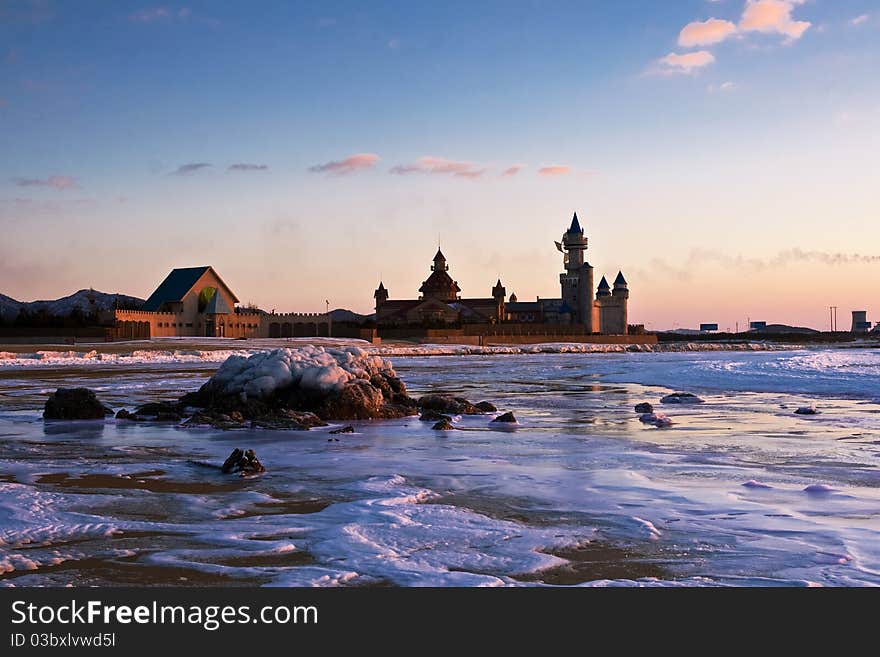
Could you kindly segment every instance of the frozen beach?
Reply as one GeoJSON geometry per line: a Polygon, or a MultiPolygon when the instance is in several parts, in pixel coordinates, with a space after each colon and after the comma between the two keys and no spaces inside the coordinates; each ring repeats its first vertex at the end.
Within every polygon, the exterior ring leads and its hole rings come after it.
{"type": "Polygon", "coordinates": [[[413,395],[449,391],[514,412],[520,423],[504,430],[492,428],[486,415],[455,418],[458,431],[438,432],[416,418],[353,423],[356,432],[328,442],[330,426],[309,431],[220,430],[117,421],[44,422],[40,414],[47,395],[58,387],[87,386],[116,409],[178,396],[201,385],[230,354],[250,355],[254,347],[229,341],[217,349],[169,343],[96,350],[78,346],[65,351],[22,349],[0,353],[0,584],[14,586],[156,584],[373,586],[378,585],[878,585],[880,581],[880,355],[878,348],[778,350],[757,345],[749,351],[627,350],[596,345],[541,345],[537,347],[380,346],[372,349],[391,360],[413,395]],[[234,447],[253,448],[268,472],[241,480],[201,465],[221,463],[234,447]],[[673,421],[667,429],[640,422],[633,406],[647,401],[673,421]],[[661,405],[659,399],[673,390],[698,394],[705,404],[661,405]],[[814,404],[819,415],[796,415],[794,410],[814,404]]]}

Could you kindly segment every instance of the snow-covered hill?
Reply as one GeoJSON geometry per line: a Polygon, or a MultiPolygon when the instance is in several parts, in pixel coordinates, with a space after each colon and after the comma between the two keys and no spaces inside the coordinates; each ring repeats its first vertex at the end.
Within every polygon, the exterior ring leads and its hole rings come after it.
{"type": "Polygon", "coordinates": [[[6,321],[10,321],[16,318],[22,310],[26,310],[29,314],[37,314],[43,312],[56,317],[67,317],[76,309],[86,315],[102,311],[110,310],[116,307],[136,309],[143,305],[144,300],[139,298],[120,294],[111,294],[89,289],[82,289],[70,295],[54,300],[39,300],[31,302],[21,302],[0,293],[0,318],[6,321]]]}

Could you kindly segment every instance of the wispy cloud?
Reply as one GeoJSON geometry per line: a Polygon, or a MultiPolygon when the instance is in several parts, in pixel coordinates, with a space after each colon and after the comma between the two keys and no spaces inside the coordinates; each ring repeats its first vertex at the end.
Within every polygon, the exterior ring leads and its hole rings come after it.
{"type": "Polygon", "coordinates": [[[860,25],[868,21],[870,17],[868,14],[862,14],[853,18],[849,21],[851,25],[856,26],[860,25]]]}
{"type": "Polygon", "coordinates": [[[0,98],[0,108],[4,107],[8,105],[8,101],[5,98],[1,97],[0,98]]]}
{"type": "Polygon", "coordinates": [[[423,156],[408,164],[396,166],[390,169],[390,173],[397,175],[405,175],[414,173],[448,175],[473,179],[481,177],[485,172],[485,168],[480,167],[474,163],[467,161],[458,161],[436,156],[423,156]]]}
{"type": "Polygon", "coordinates": [[[182,176],[189,175],[204,169],[212,167],[212,164],[203,162],[196,163],[189,163],[181,165],[170,175],[182,176]]]}
{"type": "Polygon", "coordinates": [[[264,164],[240,163],[236,163],[231,165],[226,169],[229,171],[264,171],[269,169],[269,165],[264,164]]]}
{"type": "Polygon", "coordinates": [[[18,187],[49,187],[57,190],[78,189],[76,178],[64,175],[54,175],[46,179],[24,178],[13,178],[12,180],[18,187]]]}
{"type": "Polygon", "coordinates": [[[19,58],[18,51],[14,49],[10,49],[4,56],[4,62],[8,64],[13,64],[17,63],[19,58]]]}
{"type": "Polygon", "coordinates": [[[349,156],[342,160],[328,162],[311,166],[308,170],[314,173],[326,173],[332,175],[345,175],[354,173],[360,171],[371,169],[380,159],[378,155],[371,153],[360,153],[349,156]]]}
{"type": "Polygon", "coordinates": [[[672,52],[657,60],[654,72],[662,74],[692,74],[709,65],[715,61],[715,57],[709,52],[704,50],[681,54],[672,52]]]}
{"type": "Polygon", "coordinates": [[[736,88],[736,84],[731,81],[726,81],[719,84],[709,84],[707,87],[707,91],[712,94],[719,93],[724,93],[732,91],[736,88]]]}
{"type": "Polygon", "coordinates": [[[552,165],[539,168],[537,172],[539,176],[551,177],[567,175],[571,173],[571,167],[563,165],[552,165]]]}
{"type": "Polygon", "coordinates": [[[399,39],[395,38],[390,40],[389,40],[387,44],[387,47],[392,50],[397,50],[399,49],[401,44],[399,39]]]}
{"type": "Polygon", "coordinates": [[[524,164],[514,164],[503,171],[501,174],[502,177],[512,177],[517,175],[525,166],[524,164]]]}
{"type": "Polygon", "coordinates": [[[678,38],[678,44],[683,47],[707,46],[719,43],[736,33],[737,29],[733,22],[726,20],[711,18],[703,22],[697,21],[691,22],[682,29],[678,38]]]}
{"type": "Polygon", "coordinates": [[[751,31],[781,34],[787,37],[788,42],[792,42],[800,38],[812,24],[810,22],[793,20],[792,13],[796,5],[804,4],[805,0],[747,0],[742,16],[739,23],[739,28],[744,31],[751,31]]]}
{"type": "Polygon", "coordinates": [[[168,7],[153,7],[149,8],[140,9],[130,14],[129,19],[134,22],[147,23],[170,18],[174,14],[168,7]]]}

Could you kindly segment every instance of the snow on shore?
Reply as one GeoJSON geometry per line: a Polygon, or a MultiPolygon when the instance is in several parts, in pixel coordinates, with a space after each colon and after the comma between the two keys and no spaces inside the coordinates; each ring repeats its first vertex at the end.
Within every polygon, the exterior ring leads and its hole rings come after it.
{"type": "MultiPolygon", "coordinates": [[[[646,353],[748,351],[773,351],[803,348],[764,342],[736,343],[706,343],[698,342],[639,345],[588,343],[555,343],[481,346],[448,344],[408,344],[392,343],[374,346],[364,341],[352,339],[302,338],[285,341],[273,340],[252,340],[247,342],[248,348],[193,349],[177,348],[165,348],[164,341],[155,341],[155,348],[143,348],[143,342],[129,351],[107,352],[101,348],[77,350],[20,352],[0,351],[0,368],[57,367],[88,365],[106,366],[111,365],[175,364],[221,363],[232,356],[247,357],[267,352],[278,347],[297,349],[311,347],[313,342],[326,345],[328,349],[360,349],[366,354],[377,356],[448,356],[565,353],[646,353]]],[[[214,346],[209,342],[205,342],[204,347],[214,346]]]]}

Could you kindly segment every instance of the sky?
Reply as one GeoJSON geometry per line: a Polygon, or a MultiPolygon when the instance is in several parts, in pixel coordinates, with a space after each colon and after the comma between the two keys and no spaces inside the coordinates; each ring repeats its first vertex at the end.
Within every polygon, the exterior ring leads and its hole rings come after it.
{"type": "Polygon", "coordinates": [[[520,300],[559,296],[560,255],[554,246],[576,211],[591,243],[587,255],[598,280],[622,270],[630,286],[630,321],[661,329],[717,322],[723,330],[757,320],[827,328],[832,304],[843,327],[854,308],[880,319],[880,0],[640,0],[497,2],[168,2],[0,0],[0,292],[21,300],[58,297],[84,287],[147,297],[171,268],[212,264],[241,300],[280,311],[323,311],[325,303],[368,313],[380,278],[394,298],[416,298],[439,242],[464,296],[486,297],[498,277],[520,300]]]}

